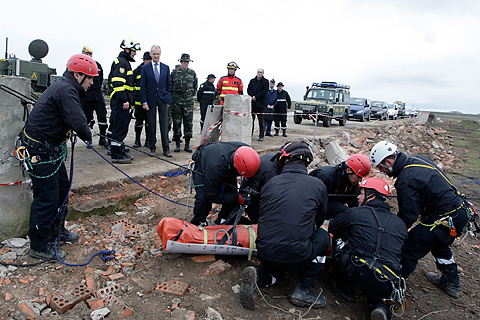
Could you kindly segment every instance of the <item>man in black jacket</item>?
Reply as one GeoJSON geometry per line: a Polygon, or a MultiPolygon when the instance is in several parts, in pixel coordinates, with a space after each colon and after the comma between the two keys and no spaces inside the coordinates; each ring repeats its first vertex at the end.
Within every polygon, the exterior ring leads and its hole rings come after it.
{"type": "Polygon", "coordinates": [[[319,179],[322,180],[327,188],[329,196],[328,203],[327,215],[326,219],[331,219],[340,213],[352,207],[356,207],[358,205],[357,198],[359,191],[358,186],[360,181],[370,173],[371,165],[369,159],[365,155],[359,154],[354,154],[345,161],[335,166],[326,166],[318,168],[309,173],[310,175],[319,179]]]}
{"type": "Polygon", "coordinates": [[[243,307],[253,310],[256,285],[261,286],[273,285],[276,280],[284,277],[286,270],[299,269],[299,274],[296,285],[289,298],[290,303],[300,306],[312,306],[316,308],[324,307],[326,303],[325,298],[311,291],[309,287],[314,287],[317,275],[324,263],[329,244],[329,233],[321,227],[325,219],[327,199],[327,192],[325,186],[321,180],[313,178],[307,174],[307,166],[313,158],[311,151],[305,142],[296,141],[285,145],[278,160],[283,168],[281,174],[270,179],[262,189],[260,204],[260,215],[258,227],[258,237],[256,243],[261,266],[256,268],[248,266],[243,272],[241,282],[240,301],[243,307]]]}
{"type": "MultiPolygon", "coordinates": [[[[81,99],[82,107],[85,113],[90,128],[93,128],[94,124],[93,112],[95,111],[97,117],[98,125],[100,133],[99,144],[101,146],[107,147],[107,142],[105,138],[106,132],[108,127],[106,106],[102,90],[103,76],[103,69],[99,62],[95,61],[98,69],[98,76],[93,77],[93,84],[87,91],[85,97],[81,99]]],[[[81,53],[92,57],[93,51],[90,47],[84,46],[81,53]]],[[[91,146],[92,141],[88,141],[91,146]]]]}
{"type": "Polygon", "coordinates": [[[241,189],[245,189],[249,188],[257,192],[257,194],[252,195],[248,206],[245,210],[245,212],[252,223],[254,224],[258,223],[259,216],[260,194],[262,188],[271,178],[280,174],[281,172],[281,167],[279,166],[276,153],[269,153],[260,157],[260,168],[254,176],[250,178],[246,178],[242,179],[241,185],[241,189]]]}
{"type": "Polygon", "coordinates": [[[391,177],[397,178],[395,184],[399,208],[398,217],[402,219],[409,229],[418,218],[418,224],[409,231],[405,252],[402,262],[402,274],[406,278],[414,271],[419,260],[431,251],[437,267],[442,273],[441,277],[432,272],[427,273],[426,277],[452,297],[457,298],[461,293],[457,266],[449,246],[462,232],[468,221],[467,211],[469,205],[439,167],[431,160],[424,156],[415,156],[409,157],[403,153],[397,151],[397,146],[387,141],[380,141],[371,149],[370,158],[373,165],[378,167],[380,171],[391,177]]]}
{"type": "Polygon", "coordinates": [[[199,225],[206,225],[206,219],[212,207],[212,203],[222,204],[222,208],[215,223],[219,224],[223,222],[234,208],[240,204],[248,204],[249,197],[237,190],[237,176],[251,177],[258,171],[260,164],[260,159],[256,151],[248,145],[241,142],[220,142],[218,143],[210,143],[199,146],[191,158],[194,162],[193,173],[193,182],[196,193],[195,197],[194,216],[191,221],[192,224],[199,225]]]}
{"type": "Polygon", "coordinates": [[[265,111],[266,105],[266,95],[268,90],[269,84],[268,80],[264,78],[264,69],[258,69],[256,77],[250,80],[247,90],[248,95],[252,97],[252,117],[253,121],[252,128],[252,135],[253,135],[256,112],[261,114],[257,114],[259,125],[259,137],[258,141],[263,141],[264,135],[264,118],[262,113],[266,112],[265,111]]]}
{"type": "Polygon", "coordinates": [[[123,141],[128,133],[128,129],[131,118],[131,110],[134,106],[134,80],[133,73],[130,62],[135,62],[134,58],[136,54],[140,49],[140,44],[130,39],[124,39],[120,46],[122,50],[119,55],[112,63],[108,79],[111,92],[110,97],[111,114],[110,116],[111,150],[112,163],[129,164],[133,161],[133,156],[126,154],[125,148],[123,141]]]}
{"type": "Polygon", "coordinates": [[[197,100],[200,104],[201,119],[200,120],[201,130],[202,132],[207,110],[209,105],[213,105],[216,95],[217,91],[215,85],[213,84],[215,81],[215,75],[209,74],[206,81],[202,84],[201,84],[197,93],[197,100]]]}
{"type": "Polygon", "coordinates": [[[147,111],[143,107],[141,100],[140,89],[141,91],[141,71],[143,66],[148,63],[152,61],[152,58],[149,51],[144,52],[142,59],[144,61],[133,71],[135,87],[134,89],[135,105],[134,113],[135,119],[135,141],[133,145],[134,149],[135,148],[141,147],[141,133],[143,129],[145,122],[145,132],[146,138],[144,146],[149,149],[149,145],[148,138],[149,136],[146,118],[147,111]]]}
{"type": "MultiPolygon", "coordinates": [[[[54,240],[61,234],[68,242],[78,241],[79,237],[77,233],[66,230],[64,225],[66,216],[68,212],[66,205],[68,201],[69,182],[64,162],[67,152],[66,142],[72,129],[84,141],[90,141],[92,137],[79,98],[85,96],[85,92],[93,83],[93,77],[98,75],[97,65],[91,57],[82,54],[78,54],[71,57],[67,63],[67,71],[65,71],[61,80],[54,83],[44,92],[36,103],[20,135],[23,146],[29,151],[25,161],[31,178],[34,199],[31,206],[29,227],[30,249],[30,255],[37,258],[46,259],[52,259],[56,257],[54,249],[48,245],[49,240],[54,240]]],[[[62,258],[66,257],[66,252],[58,249],[58,256],[62,258]]]]}
{"type": "MultiPolygon", "coordinates": [[[[389,204],[385,202],[390,193],[388,184],[380,178],[369,178],[360,184],[361,192],[358,198],[359,207],[349,209],[341,213],[330,222],[328,230],[334,237],[334,253],[335,259],[342,272],[342,276],[337,279],[335,285],[347,300],[353,300],[353,284],[357,284],[366,295],[373,310],[371,314],[371,319],[391,319],[391,313],[388,307],[383,303],[384,299],[389,299],[392,295],[392,280],[395,289],[402,280],[399,276],[401,267],[400,263],[407,236],[407,229],[403,221],[389,211],[389,204]],[[390,279],[381,279],[383,275],[390,279]]],[[[398,301],[400,306],[404,301],[398,301]]]]}

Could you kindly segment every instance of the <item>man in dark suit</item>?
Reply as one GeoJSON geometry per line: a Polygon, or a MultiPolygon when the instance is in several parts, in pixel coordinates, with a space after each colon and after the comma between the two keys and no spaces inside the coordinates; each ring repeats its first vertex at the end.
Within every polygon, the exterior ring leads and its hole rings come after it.
{"type": "Polygon", "coordinates": [[[264,135],[264,121],[263,114],[265,110],[267,102],[266,101],[266,95],[268,90],[269,84],[268,80],[264,78],[264,69],[258,69],[256,77],[250,80],[247,90],[248,95],[252,97],[252,116],[253,120],[252,129],[252,135],[253,135],[255,120],[255,116],[259,117],[258,118],[259,126],[259,137],[258,141],[263,141],[264,135]]]}
{"type": "Polygon", "coordinates": [[[153,45],[150,51],[152,58],[152,62],[146,64],[142,67],[140,91],[142,107],[147,111],[146,117],[146,121],[148,129],[149,143],[148,147],[153,155],[155,155],[156,149],[156,110],[158,106],[159,119],[161,139],[164,157],[172,157],[169,146],[168,135],[168,105],[171,101],[172,93],[172,84],[169,66],[160,62],[161,48],[157,45],[153,45]]]}

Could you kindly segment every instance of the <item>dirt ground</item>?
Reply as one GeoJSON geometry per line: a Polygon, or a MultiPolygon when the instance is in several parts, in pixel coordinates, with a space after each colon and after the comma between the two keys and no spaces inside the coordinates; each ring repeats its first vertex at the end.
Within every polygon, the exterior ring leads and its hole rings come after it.
{"type": "MultiPolygon", "coordinates": [[[[255,263],[244,256],[214,256],[204,262],[197,256],[160,252],[162,245],[155,228],[163,216],[190,221],[195,194],[190,192],[187,176],[168,177],[163,174],[168,165],[157,172],[146,172],[137,177],[140,183],[161,196],[188,206],[167,201],[135,184],[118,178],[96,184],[78,183],[71,194],[69,206],[72,219],[67,226],[81,234],[80,242],[63,246],[68,253],[66,261],[72,264],[82,264],[100,250],[115,250],[114,258],[105,262],[96,255],[88,265],[75,267],[51,262],[29,267],[12,267],[0,269],[0,319],[91,319],[93,310],[105,306],[110,312],[105,319],[178,319],[368,319],[368,308],[365,297],[357,290],[355,302],[347,302],[333,290],[328,266],[319,276],[316,289],[326,297],[327,306],[320,310],[296,307],[290,304],[287,298],[295,283],[295,274],[289,274],[284,282],[262,290],[255,311],[244,310],[239,303],[237,290],[241,273],[244,268],[255,263]],[[53,298],[58,307],[63,301],[65,306],[87,297],[90,292],[92,297],[77,303],[69,310],[59,315],[48,307],[45,301],[53,298]],[[163,283],[178,280],[177,286],[182,289],[189,285],[183,296],[162,292],[163,283]]],[[[318,149],[317,165],[325,165],[323,147],[334,138],[350,153],[361,151],[367,153],[374,143],[389,135],[404,134],[403,143],[410,146],[409,152],[425,154],[440,161],[449,175],[472,176],[471,168],[465,169],[466,161],[455,161],[459,158],[469,157],[463,147],[455,144],[455,135],[462,136],[472,128],[462,132],[456,123],[444,122],[427,127],[408,120],[401,120],[394,126],[386,129],[382,123],[362,125],[351,120],[345,128],[333,124],[329,133],[320,133],[316,145],[318,149]],[[432,141],[438,142],[442,148],[431,146],[432,141]]],[[[429,282],[424,276],[427,271],[436,271],[433,259],[430,255],[421,260],[416,270],[407,281],[407,307],[403,319],[480,319],[480,249],[479,238],[468,236],[463,240],[457,239],[452,247],[459,268],[463,293],[459,299],[452,299],[429,282]]],[[[291,125],[289,139],[311,138],[312,124],[291,125]]],[[[17,259],[11,262],[19,264],[37,262],[18,250],[7,245],[0,248],[0,255],[18,251],[17,259]]],[[[462,183],[459,188],[479,204],[477,192],[466,181],[457,181],[462,183]]],[[[271,140],[269,144],[258,148],[262,153],[277,149],[284,142],[271,140]]],[[[94,159],[86,158],[87,169],[78,169],[86,175],[89,167],[99,170],[94,159]]],[[[478,146],[480,138],[469,137],[472,146],[478,146]]],[[[395,197],[390,199],[393,212],[397,210],[395,197]]]]}

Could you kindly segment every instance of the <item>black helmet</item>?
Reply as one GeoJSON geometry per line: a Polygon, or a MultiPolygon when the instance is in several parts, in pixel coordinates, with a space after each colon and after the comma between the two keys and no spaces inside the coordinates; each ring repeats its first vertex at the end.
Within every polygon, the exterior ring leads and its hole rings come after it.
{"type": "Polygon", "coordinates": [[[144,52],[142,59],[145,60],[152,60],[152,58],[149,51],[145,51],[147,52],[144,52]]]}
{"type": "Polygon", "coordinates": [[[278,157],[278,162],[280,166],[284,165],[286,160],[291,158],[300,160],[304,160],[308,165],[313,159],[313,155],[307,143],[303,141],[295,141],[293,142],[287,142],[279,152],[277,153],[278,157]]]}

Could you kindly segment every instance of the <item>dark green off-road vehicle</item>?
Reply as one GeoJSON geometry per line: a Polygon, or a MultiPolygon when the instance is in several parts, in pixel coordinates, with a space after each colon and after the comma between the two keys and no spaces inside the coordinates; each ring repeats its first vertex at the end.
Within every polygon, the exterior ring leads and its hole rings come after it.
{"type": "Polygon", "coordinates": [[[295,103],[295,107],[294,122],[299,125],[303,119],[309,119],[313,121],[322,121],[324,127],[330,127],[332,119],[339,121],[339,126],[344,126],[349,117],[350,107],[350,86],[339,84],[335,82],[323,82],[321,83],[313,83],[312,87],[308,87],[303,102],[299,102],[295,103]]]}

